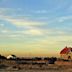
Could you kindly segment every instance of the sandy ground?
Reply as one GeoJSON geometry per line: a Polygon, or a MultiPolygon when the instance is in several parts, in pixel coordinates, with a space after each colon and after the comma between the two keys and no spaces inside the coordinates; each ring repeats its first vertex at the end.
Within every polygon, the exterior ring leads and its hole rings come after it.
{"type": "Polygon", "coordinates": [[[0,72],[72,72],[72,66],[65,66],[67,65],[63,66],[56,66],[52,65],[54,66],[50,65],[52,66],[48,66],[44,68],[44,67],[39,68],[38,66],[38,68],[36,67],[30,68],[26,67],[28,68],[18,69],[19,68],[14,69],[11,67],[6,68],[8,69],[0,69],[0,72]]]}
{"type": "MultiPolygon", "coordinates": [[[[3,66],[0,66],[0,72],[72,72],[72,62],[66,62],[60,61],[56,61],[55,64],[41,65],[30,65],[32,64],[27,65],[21,64],[15,64],[9,63],[11,64],[5,64],[6,62],[4,64],[0,64],[1,65],[3,66]]],[[[14,63],[14,62],[13,61],[13,63],[14,63]]]]}
{"type": "Polygon", "coordinates": [[[36,69],[28,70],[30,69],[26,70],[24,69],[22,70],[0,70],[0,72],[72,72],[72,69],[68,69],[64,70],[66,69],[62,70],[61,68],[61,70],[57,70],[53,69],[52,70],[48,69],[44,70],[34,70],[36,69]]]}

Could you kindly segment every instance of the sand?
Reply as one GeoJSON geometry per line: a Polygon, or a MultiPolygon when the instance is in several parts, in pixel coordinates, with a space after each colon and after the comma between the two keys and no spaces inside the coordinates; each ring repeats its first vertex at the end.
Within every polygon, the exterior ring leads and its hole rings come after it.
{"type": "Polygon", "coordinates": [[[10,62],[4,61],[4,62],[0,64],[0,72],[72,72],[72,62],[56,61],[55,64],[42,65],[38,65],[26,64],[17,64],[13,61],[12,63],[12,61],[10,62]]]}

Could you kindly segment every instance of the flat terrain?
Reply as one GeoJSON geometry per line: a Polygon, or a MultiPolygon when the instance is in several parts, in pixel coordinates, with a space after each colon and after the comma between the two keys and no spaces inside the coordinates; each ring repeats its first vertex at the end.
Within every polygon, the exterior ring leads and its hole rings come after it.
{"type": "Polygon", "coordinates": [[[56,61],[55,64],[46,64],[42,65],[36,64],[35,65],[29,64],[17,64],[13,61],[5,61],[2,63],[0,63],[0,72],[72,72],[72,62],[62,61],[56,61]]]}

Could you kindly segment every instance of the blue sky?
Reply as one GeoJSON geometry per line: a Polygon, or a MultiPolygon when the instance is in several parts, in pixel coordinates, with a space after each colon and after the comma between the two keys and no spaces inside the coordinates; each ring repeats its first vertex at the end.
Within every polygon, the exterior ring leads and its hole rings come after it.
{"type": "Polygon", "coordinates": [[[11,53],[11,54],[13,53],[19,56],[55,56],[59,56],[59,53],[62,48],[66,46],[71,46],[72,44],[72,13],[72,0],[0,0],[0,53],[3,54],[7,55],[11,53]]]}

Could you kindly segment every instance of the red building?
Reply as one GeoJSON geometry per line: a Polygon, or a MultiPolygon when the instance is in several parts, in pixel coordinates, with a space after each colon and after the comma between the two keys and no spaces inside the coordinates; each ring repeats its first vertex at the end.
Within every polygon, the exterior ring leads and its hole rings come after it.
{"type": "Polygon", "coordinates": [[[72,48],[70,47],[67,47],[63,48],[60,52],[61,58],[64,59],[72,59],[72,48]]]}

